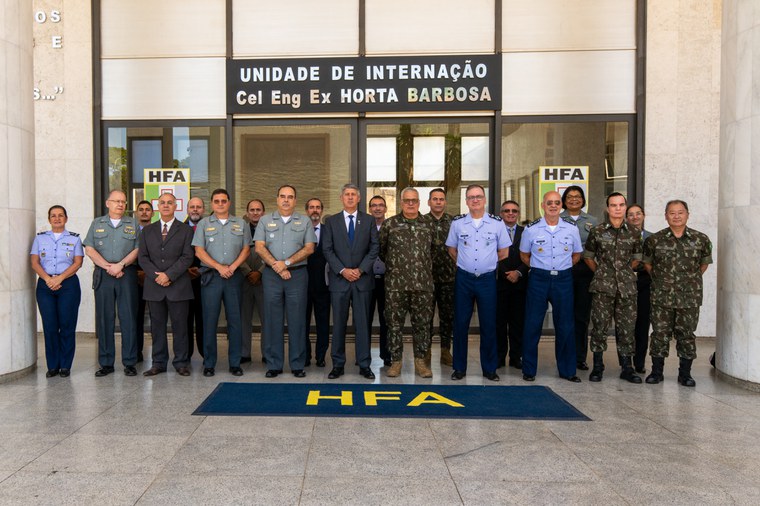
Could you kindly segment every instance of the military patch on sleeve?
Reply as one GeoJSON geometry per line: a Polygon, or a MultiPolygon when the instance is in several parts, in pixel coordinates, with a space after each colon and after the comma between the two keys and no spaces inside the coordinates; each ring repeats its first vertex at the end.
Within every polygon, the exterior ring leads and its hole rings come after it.
{"type": "Polygon", "coordinates": [[[489,213],[488,212],[488,216],[496,221],[502,221],[502,220],[499,216],[489,213]]]}

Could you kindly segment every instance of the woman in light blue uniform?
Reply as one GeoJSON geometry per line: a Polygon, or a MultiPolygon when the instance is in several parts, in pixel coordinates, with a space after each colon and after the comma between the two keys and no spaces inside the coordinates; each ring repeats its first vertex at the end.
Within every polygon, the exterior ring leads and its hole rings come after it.
{"type": "Polygon", "coordinates": [[[48,219],[53,230],[37,234],[30,253],[32,269],[39,275],[36,291],[36,297],[42,319],[45,341],[47,368],[46,378],[57,376],[69,377],[75,351],[75,334],[81,295],[80,283],[76,273],[82,266],[84,253],[79,234],[69,232],[65,228],[68,219],[65,208],[59,205],[53,205],[48,212],[48,219]]]}

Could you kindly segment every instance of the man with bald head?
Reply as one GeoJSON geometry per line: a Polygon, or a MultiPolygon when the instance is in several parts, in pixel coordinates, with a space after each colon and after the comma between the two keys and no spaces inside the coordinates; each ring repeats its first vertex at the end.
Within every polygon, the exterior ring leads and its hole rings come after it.
{"type": "Polygon", "coordinates": [[[114,372],[115,354],[115,342],[114,335],[117,306],[121,333],[122,362],[126,376],[136,376],[137,348],[136,338],[137,286],[137,270],[135,264],[138,253],[139,226],[135,219],[124,215],[127,203],[126,194],[119,190],[112,190],[105,203],[108,213],[95,219],[92,223],[84,240],[85,252],[95,265],[93,276],[93,288],[95,292],[96,316],[96,331],[98,339],[98,353],[100,369],[94,374],[99,378],[114,372]]]}
{"type": "Polygon", "coordinates": [[[523,339],[523,380],[534,382],[537,370],[538,348],[548,301],[552,303],[552,312],[555,331],[555,354],[560,378],[573,382],[581,382],[576,373],[572,266],[580,260],[583,249],[578,229],[573,221],[561,219],[562,201],[559,192],[551,191],[544,194],[541,206],[545,215],[530,224],[523,232],[520,245],[520,255],[523,262],[530,267],[526,297],[526,308],[523,339]]]}

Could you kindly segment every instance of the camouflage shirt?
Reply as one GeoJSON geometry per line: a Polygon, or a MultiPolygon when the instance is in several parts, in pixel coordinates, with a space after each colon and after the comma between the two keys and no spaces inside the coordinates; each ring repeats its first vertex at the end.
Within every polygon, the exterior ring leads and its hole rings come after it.
{"type": "Polygon", "coordinates": [[[379,233],[380,249],[379,257],[385,262],[386,269],[385,280],[385,290],[408,291],[422,291],[433,292],[432,257],[431,253],[434,238],[433,227],[429,221],[422,215],[414,219],[407,219],[401,213],[384,221],[379,233]]]}
{"type": "Polygon", "coordinates": [[[583,257],[594,260],[597,265],[590,287],[590,292],[614,295],[618,293],[623,296],[635,296],[637,292],[636,282],[637,277],[631,266],[632,260],[642,260],[642,242],[640,232],[624,223],[618,228],[613,227],[608,221],[592,228],[586,241],[583,257]]]}
{"type": "Polygon", "coordinates": [[[456,269],[456,264],[452,257],[448,254],[448,249],[445,243],[450,229],[452,218],[451,214],[445,213],[438,220],[431,212],[424,216],[429,220],[433,230],[433,248],[432,252],[433,272],[433,278],[435,283],[453,283],[455,279],[456,269]]]}
{"type": "Polygon", "coordinates": [[[681,238],[675,237],[670,228],[666,228],[650,236],[643,243],[643,262],[651,264],[652,290],[651,301],[653,305],[672,308],[698,307],[702,304],[703,290],[703,278],[700,266],[712,263],[712,243],[706,235],[693,229],[686,227],[681,238]]]}

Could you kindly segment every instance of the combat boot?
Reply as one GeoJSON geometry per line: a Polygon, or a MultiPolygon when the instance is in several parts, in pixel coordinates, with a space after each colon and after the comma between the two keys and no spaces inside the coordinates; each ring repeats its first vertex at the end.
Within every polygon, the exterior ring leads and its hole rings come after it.
{"type": "Polygon", "coordinates": [[[402,364],[401,360],[397,361],[393,361],[387,372],[387,376],[390,377],[397,377],[401,374],[402,364]]]}
{"type": "Polygon", "coordinates": [[[678,383],[683,386],[690,387],[695,387],[696,383],[694,379],[691,377],[691,373],[692,359],[680,358],[679,364],[679,368],[678,383]]]}
{"type": "Polygon", "coordinates": [[[664,380],[663,372],[664,366],[664,357],[652,357],[652,371],[646,378],[645,382],[648,384],[658,384],[664,380]]]}
{"type": "Polygon", "coordinates": [[[449,366],[453,366],[453,357],[449,349],[447,348],[442,348],[441,351],[440,363],[443,365],[449,366]]]}
{"type": "Polygon", "coordinates": [[[432,350],[432,345],[427,351],[425,356],[424,359],[428,368],[432,367],[431,366],[432,350]]]}
{"type": "Polygon", "coordinates": [[[622,357],[622,371],[619,377],[631,383],[641,384],[643,379],[635,374],[634,368],[632,362],[632,357],[622,357]]]}
{"type": "Polygon", "coordinates": [[[589,377],[589,381],[594,382],[598,382],[602,381],[603,373],[604,369],[603,356],[603,352],[593,352],[593,367],[589,377]]]}
{"type": "Polygon", "coordinates": [[[415,358],[414,360],[415,370],[416,374],[423,378],[432,378],[433,375],[431,369],[428,367],[426,358],[415,358]]]}

